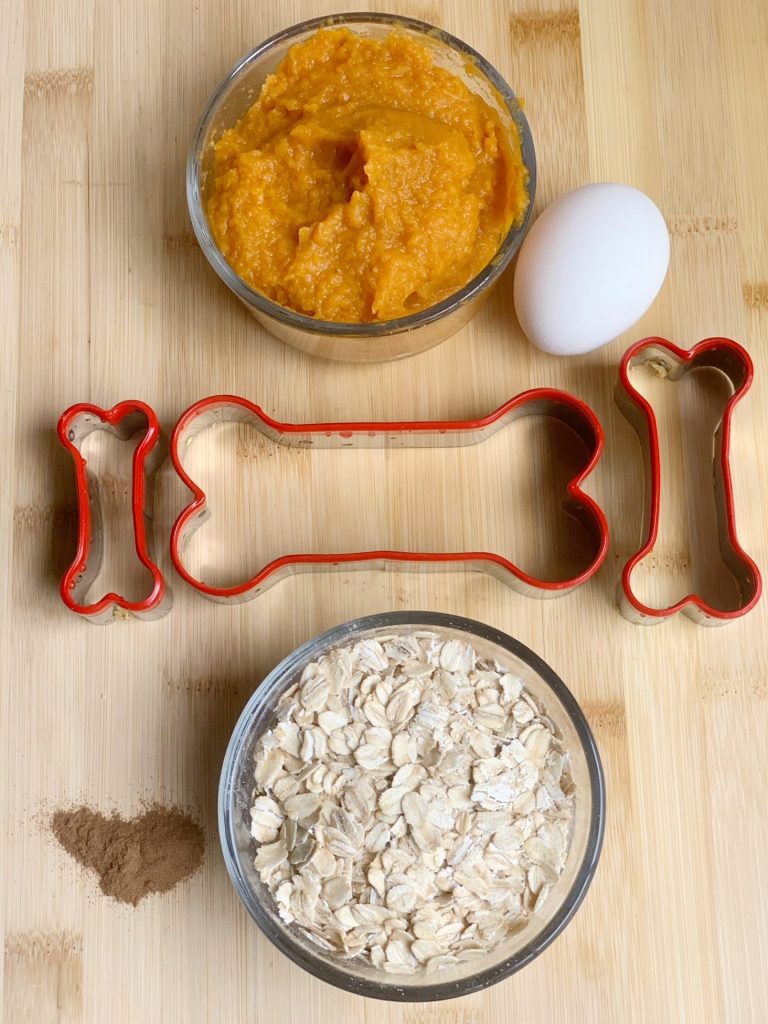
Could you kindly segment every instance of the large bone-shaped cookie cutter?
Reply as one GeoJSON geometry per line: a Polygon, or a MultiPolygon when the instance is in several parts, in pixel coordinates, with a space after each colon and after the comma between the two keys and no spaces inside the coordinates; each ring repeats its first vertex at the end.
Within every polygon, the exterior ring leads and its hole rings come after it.
{"type": "Polygon", "coordinates": [[[595,501],[581,490],[581,485],[599,460],[604,442],[602,427],[590,408],[570,394],[550,389],[535,389],[520,394],[483,419],[468,421],[385,423],[331,423],[299,424],[281,423],[268,416],[260,407],[243,398],[223,395],[202,399],[185,411],[176,424],[169,447],[176,472],[195,497],[182,511],[171,530],[171,554],[176,570],[187,583],[211,600],[243,602],[249,600],[281,578],[298,572],[346,567],[383,568],[392,563],[421,568],[438,565],[486,571],[524,593],[544,598],[566,593],[592,577],[605,559],[608,542],[608,529],[605,516],[595,501]],[[575,577],[553,582],[534,578],[502,555],[481,551],[457,552],[424,552],[377,550],[359,552],[286,554],[263,567],[255,576],[236,586],[218,587],[197,578],[184,566],[183,553],[186,542],[210,515],[205,493],[184,469],[184,455],[198,433],[220,422],[246,422],[277,444],[298,447],[345,448],[349,447],[376,448],[454,447],[476,444],[517,419],[529,415],[547,415],[566,423],[585,443],[590,454],[582,471],[568,483],[564,508],[580,522],[592,542],[592,558],[587,568],[575,577]]]}
{"type": "Polygon", "coordinates": [[[710,626],[726,623],[750,611],[758,601],[761,593],[761,577],[757,565],[745,552],[737,539],[729,457],[732,410],[750,387],[754,368],[748,354],[737,342],[721,337],[708,338],[689,350],[683,350],[661,337],[649,337],[639,341],[629,348],[622,360],[616,392],[617,404],[637,433],[645,457],[649,496],[645,511],[643,544],[624,566],[618,597],[622,612],[630,621],[648,625],[657,623],[681,611],[698,623],[710,626]],[[724,561],[737,582],[740,598],[738,607],[732,610],[717,609],[697,594],[689,594],[673,605],[663,608],[651,608],[639,599],[632,588],[632,575],[635,568],[654,548],[658,532],[662,485],[657,422],[652,407],[631,383],[630,372],[643,363],[649,363],[673,381],[695,368],[718,369],[729,381],[733,392],[725,407],[722,419],[714,435],[713,462],[713,482],[718,521],[720,551],[724,561]]]}
{"type": "Polygon", "coordinates": [[[78,511],[77,554],[61,580],[61,596],[68,608],[94,623],[111,623],[115,618],[133,616],[143,619],[158,619],[170,609],[172,597],[161,571],[150,556],[147,523],[151,518],[149,481],[162,458],[159,423],[154,412],[147,404],[137,401],[124,401],[108,410],[85,403],[73,405],[62,414],[58,423],[58,438],[74,460],[78,511]],[[148,596],[139,601],[131,601],[113,592],[105,594],[98,602],[86,603],[87,593],[98,574],[103,558],[104,534],[96,480],[87,467],[87,463],[81,452],[82,443],[93,431],[104,429],[125,441],[143,429],[145,434],[133,453],[131,501],[136,554],[151,575],[152,582],[148,596]]]}

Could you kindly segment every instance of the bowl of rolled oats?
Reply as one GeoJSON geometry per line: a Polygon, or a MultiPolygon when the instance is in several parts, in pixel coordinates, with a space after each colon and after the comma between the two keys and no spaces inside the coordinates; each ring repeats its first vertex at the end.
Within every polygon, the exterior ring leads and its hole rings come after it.
{"type": "Polygon", "coordinates": [[[324,981],[366,996],[407,1001],[438,1000],[475,992],[519,970],[555,939],[576,912],[594,875],[604,835],[605,787],[599,755],[586,718],[570,691],[545,662],[518,641],[482,623],[438,613],[396,612],[362,618],[333,629],[290,654],[260,684],[243,711],[226,752],[219,790],[219,826],[225,862],[239,897],[264,934],[293,961],[324,981]]]}

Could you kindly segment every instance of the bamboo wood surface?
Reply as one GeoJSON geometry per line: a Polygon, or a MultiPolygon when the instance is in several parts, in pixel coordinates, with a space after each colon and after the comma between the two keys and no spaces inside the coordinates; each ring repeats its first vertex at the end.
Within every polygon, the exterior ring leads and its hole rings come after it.
{"type": "MultiPolygon", "coordinates": [[[[733,469],[740,540],[759,563],[768,567],[767,363],[768,321],[768,7],[760,0],[475,0],[391,0],[376,6],[441,24],[483,52],[525,99],[539,160],[539,209],[564,191],[591,180],[621,180],[645,190],[663,210],[673,239],[670,273],[656,304],[628,334],[593,355],[563,361],[541,355],[523,339],[514,319],[509,275],[473,322],[449,342],[410,361],[380,366],[342,366],[302,356],[266,335],[216,279],[192,237],[183,196],[186,146],[206,96],[239,56],[275,30],[329,9],[317,0],[135,0],[4,0],[0,38],[0,333],[5,450],[0,515],[2,636],[0,710],[1,1019],[19,1022],[258,1022],[264,1024],[482,1024],[564,1022],[760,1022],[768,1019],[767,601],[732,626],[707,630],[682,617],[648,630],[622,620],[613,600],[621,566],[640,541],[643,495],[641,451],[612,398],[620,356],[631,340],[657,333],[685,346],[718,333],[744,342],[756,361],[756,383],[734,417],[733,469]],[[362,1001],[307,977],[263,940],[235,899],[218,847],[214,798],[223,751],[240,710],[267,669],[301,642],[344,619],[389,608],[423,608],[468,614],[508,631],[540,653],[573,689],[592,723],[607,772],[609,813],[603,858],[586,902],[558,941],[524,972],[484,993],[442,1005],[409,1006],[362,1001]],[[607,450],[587,489],[607,512],[613,533],[609,557],[596,578],[569,597],[539,604],[482,575],[345,572],[291,577],[242,607],[209,604],[176,580],[174,610],[160,622],[91,627],[65,611],[56,584],[73,552],[75,521],[72,466],[53,436],[56,418],[72,402],[141,398],[156,408],[166,432],[191,401],[216,392],[242,393],[282,420],[473,418],[537,384],[569,389],[592,405],[606,428],[607,450]],[[170,894],[129,909],[110,902],[48,836],[45,817],[56,807],[80,800],[129,815],[153,799],[184,805],[206,824],[208,847],[204,869],[170,894]]],[[[579,560],[556,504],[564,479],[557,433],[531,421],[500,434],[471,466],[408,452],[306,470],[306,452],[270,461],[245,428],[203,442],[195,459],[225,511],[190,557],[225,577],[299,544],[418,543],[456,547],[507,543],[524,567],[556,574],[579,560]],[[312,503],[312,488],[330,482],[345,498],[312,503]]],[[[711,532],[708,436],[723,392],[648,383],[666,441],[662,536],[641,578],[644,597],[675,599],[690,585],[722,586],[711,532]]],[[[126,449],[93,442],[111,549],[104,571],[140,591],[124,536],[130,471],[126,449]]],[[[166,469],[161,473],[157,523],[162,545],[186,494],[166,469]]]]}

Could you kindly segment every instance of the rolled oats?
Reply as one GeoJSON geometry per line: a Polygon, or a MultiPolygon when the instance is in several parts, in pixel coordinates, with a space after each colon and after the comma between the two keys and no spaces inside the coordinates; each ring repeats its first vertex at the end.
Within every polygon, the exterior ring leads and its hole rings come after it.
{"type": "Polygon", "coordinates": [[[567,752],[551,721],[518,679],[498,664],[477,654],[471,645],[427,631],[363,640],[331,652],[305,668],[298,683],[282,696],[276,710],[276,723],[256,744],[250,833],[257,844],[254,863],[285,924],[296,924],[319,948],[344,958],[361,957],[378,969],[397,974],[437,971],[484,954],[512,935],[543,902],[565,866],[574,807],[574,790],[567,752]]]}

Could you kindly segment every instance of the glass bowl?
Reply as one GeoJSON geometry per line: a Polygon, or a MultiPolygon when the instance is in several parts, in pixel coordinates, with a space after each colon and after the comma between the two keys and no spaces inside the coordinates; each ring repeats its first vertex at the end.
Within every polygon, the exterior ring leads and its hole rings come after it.
{"type": "Polygon", "coordinates": [[[301,646],[271,671],[249,700],[235,728],[225,756],[219,790],[219,829],[225,862],[238,895],[258,926],[277,948],[310,973],[340,988],[370,997],[407,1001],[429,1001],[461,996],[484,988],[518,971],[547,947],[565,927],[581,902],[594,875],[603,840],[605,809],[605,787],[600,759],[590,728],[575,698],[548,665],[521,643],[493,628],[471,620],[443,614],[420,612],[395,612],[369,616],[339,626],[301,646]],[[469,642],[479,654],[493,657],[520,677],[561,734],[571,757],[571,774],[576,786],[575,809],[570,847],[563,873],[550,892],[539,915],[535,910],[523,928],[484,956],[432,974],[392,975],[363,963],[335,958],[308,940],[294,925],[287,926],[279,918],[274,900],[253,865],[255,845],[249,833],[254,747],[261,734],[275,724],[274,709],[282,694],[297,680],[306,665],[334,648],[359,639],[423,628],[469,642]]]}
{"type": "Polygon", "coordinates": [[[334,15],[308,20],[272,36],[240,61],[213,92],[197,125],[188,159],[186,181],[190,217],[198,242],[215,271],[258,321],[273,335],[306,352],[337,360],[361,362],[379,362],[405,357],[425,350],[448,338],[470,320],[521,244],[532,214],[536,183],[535,153],[530,130],[516,97],[499,73],[481,56],[462,41],[426,23],[389,14],[363,13],[334,15]],[[257,99],[266,76],[274,72],[292,44],[302,41],[321,28],[342,26],[368,37],[383,38],[396,29],[430,46],[435,62],[460,77],[470,90],[496,110],[505,126],[517,125],[523,161],[528,171],[529,203],[523,224],[511,228],[491,262],[462,289],[446,299],[415,314],[393,320],[368,323],[340,323],[308,317],[276,303],[246,284],[227,262],[211,234],[205,210],[212,183],[213,144],[257,99]]]}

